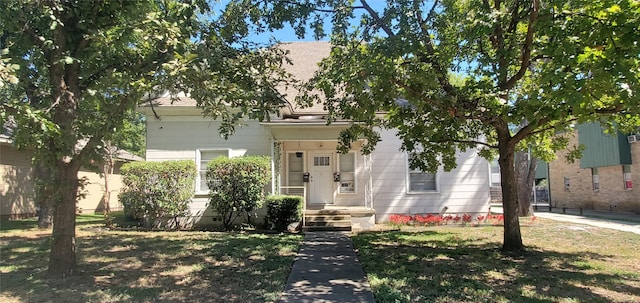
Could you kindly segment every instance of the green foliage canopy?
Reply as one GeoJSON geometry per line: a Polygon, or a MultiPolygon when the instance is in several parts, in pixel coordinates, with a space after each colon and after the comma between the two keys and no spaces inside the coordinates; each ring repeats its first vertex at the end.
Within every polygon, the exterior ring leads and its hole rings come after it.
{"type": "Polygon", "coordinates": [[[266,119],[281,106],[282,101],[274,87],[287,79],[281,68],[283,51],[245,42],[225,20],[234,14],[217,14],[207,0],[70,1],[61,0],[43,1],[7,0],[0,7],[0,81],[0,125],[11,119],[16,125],[12,139],[18,148],[34,149],[34,161],[51,168],[50,186],[56,189],[51,198],[53,209],[53,238],[49,270],[49,275],[60,277],[73,273],[76,266],[75,253],[75,206],[79,183],[77,174],[80,167],[100,162],[104,155],[104,143],[117,141],[116,135],[138,103],[148,101],[163,92],[169,92],[173,97],[186,92],[203,107],[206,115],[223,120],[221,132],[229,135],[244,117],[266,119]]]}
{"type": "Polygon", "coordinates": [[[522,249],[517,214],[517,195],[514,180],[514,152],[526,144],[532,146],[539,158],[550,159],[558,148],[566,148],[567,140],[555,134],[572,128],[574,124],[595,120],[617,123],[619,127],[639,125],[640,99],[638,88],[640,84],[640,2],[627,0],[581,1],[540,1],[438,0],[434,1],[396,0],[371,5],[365,0],[272,1],[238,0],[241,4],[267,15],[255,27],[268,29],[274,16],[282,20],[293,20],[291,24],[303,32],[305,28],[296,26],[304,19],[317,36],[330,32],[332,55],[320,64],[320,71],[304,86],[306,93],[300,100],[303,104],[324,103],[332,119],[350,119],[360,122],[341,134],[341,148],[346,149],[353,141],[365,137],[369,140],[363,151],[371,152],[379,139],[377,127],[397,129],[403,149],[414,154],[411,166],[434,172],[442,165],[446,171],[455,168],[457,151],[476,148],[482,156],[490,158],[498,154],[502,175],[503,199],[506,213],[504,249],[522,249]],[[324,20],[331,20],[331,31],[323,30],[324,20]]]}

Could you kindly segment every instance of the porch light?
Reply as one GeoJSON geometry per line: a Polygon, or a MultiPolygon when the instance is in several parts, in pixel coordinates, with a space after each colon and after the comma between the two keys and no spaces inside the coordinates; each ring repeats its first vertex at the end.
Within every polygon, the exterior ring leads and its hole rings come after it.
{"type": "Polygon", "coordinates": [[[297,142],[298,146],[298,152],[297,150],[295,154],[297,158],[302,158],[303,154],[302,150],[301,152],[300,149],[300,143],[299,141],[297,142]]]}

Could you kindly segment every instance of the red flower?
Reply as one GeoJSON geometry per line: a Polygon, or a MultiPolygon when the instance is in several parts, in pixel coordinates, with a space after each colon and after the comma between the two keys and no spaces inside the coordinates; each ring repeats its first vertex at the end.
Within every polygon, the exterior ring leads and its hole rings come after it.
{"type": "Polygon", "coordinates": [[[400,225],[404,225],[408,224],[412,221],[412,217],[408,215],[397,214],[393,214],[391,215],[390,215],[389,219],[392,224],[400,225]]]}

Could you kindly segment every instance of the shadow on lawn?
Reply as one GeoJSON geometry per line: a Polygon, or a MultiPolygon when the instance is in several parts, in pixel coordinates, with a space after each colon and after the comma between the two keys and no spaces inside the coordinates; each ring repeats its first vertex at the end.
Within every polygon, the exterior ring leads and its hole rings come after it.
{"type": "MultiPolygon", "coordinates": [[[[15,220],[0,220],[0,233],[5,233],[13,231],[21,231],[38,228],[38,217],[32,217],[27,219],[15,220]]],[[[104,225],[104,218],[100,215],[78,215],[76,221],[76,226],[78,227],[98,225],[104,225]]],[[[46,231],[51,229],[42,229],[46,231]]]]}
{"type": "Polygon", "coordinates": [[[291,235],[228,234],[201,232],[146,233],[138,232],[99,232],[78,238],[79,273],[62,280],[48,280],[45,275],[50,238],[1,237],[2,257],[0,261],[0,302],[8,298],[23,302],[229,302],[264,302],[275,301],[283,290],[289,270],[301,240],[299,236],[291,235]]]}
{"type": "Polygon", "coordinates": [[[428,231],[422,232],[398,232],[366,233],[353,237],[354,245],[358,250],[360,260],[369,278],[378,302],[558,302],[567,299],[582,302],[634,302],[640,292],[638,275],[608,272],[594,268],[590,260],[606,261],[613,256],[587,252],[565,253],[532,249],[520,255],[503,254],[500,250],[501,244],[480,239],[464,239],[452,233],[428,231]]]}

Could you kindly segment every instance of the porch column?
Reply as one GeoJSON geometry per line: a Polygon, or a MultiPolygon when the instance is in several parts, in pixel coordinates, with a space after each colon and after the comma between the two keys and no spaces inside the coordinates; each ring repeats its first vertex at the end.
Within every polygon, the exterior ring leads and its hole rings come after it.
{"type": "Polygon", "coordinates": [[[280,194],[281,178],[280,179],[281,165],[281,142],[275,139],[271,139],[271,175],[272,183],[271,181],[272,188],[271,190],[272,194],[280,194]]]}
{"type": "Polygon", "coordinates": [[[363,155],[364,168],[366,181],[365,186],[365,207],[369,208],[373,208],[373,195],[372,188],[373,184],[372,179],[372,157],[369,153],[369,155],[363,155]]]}

